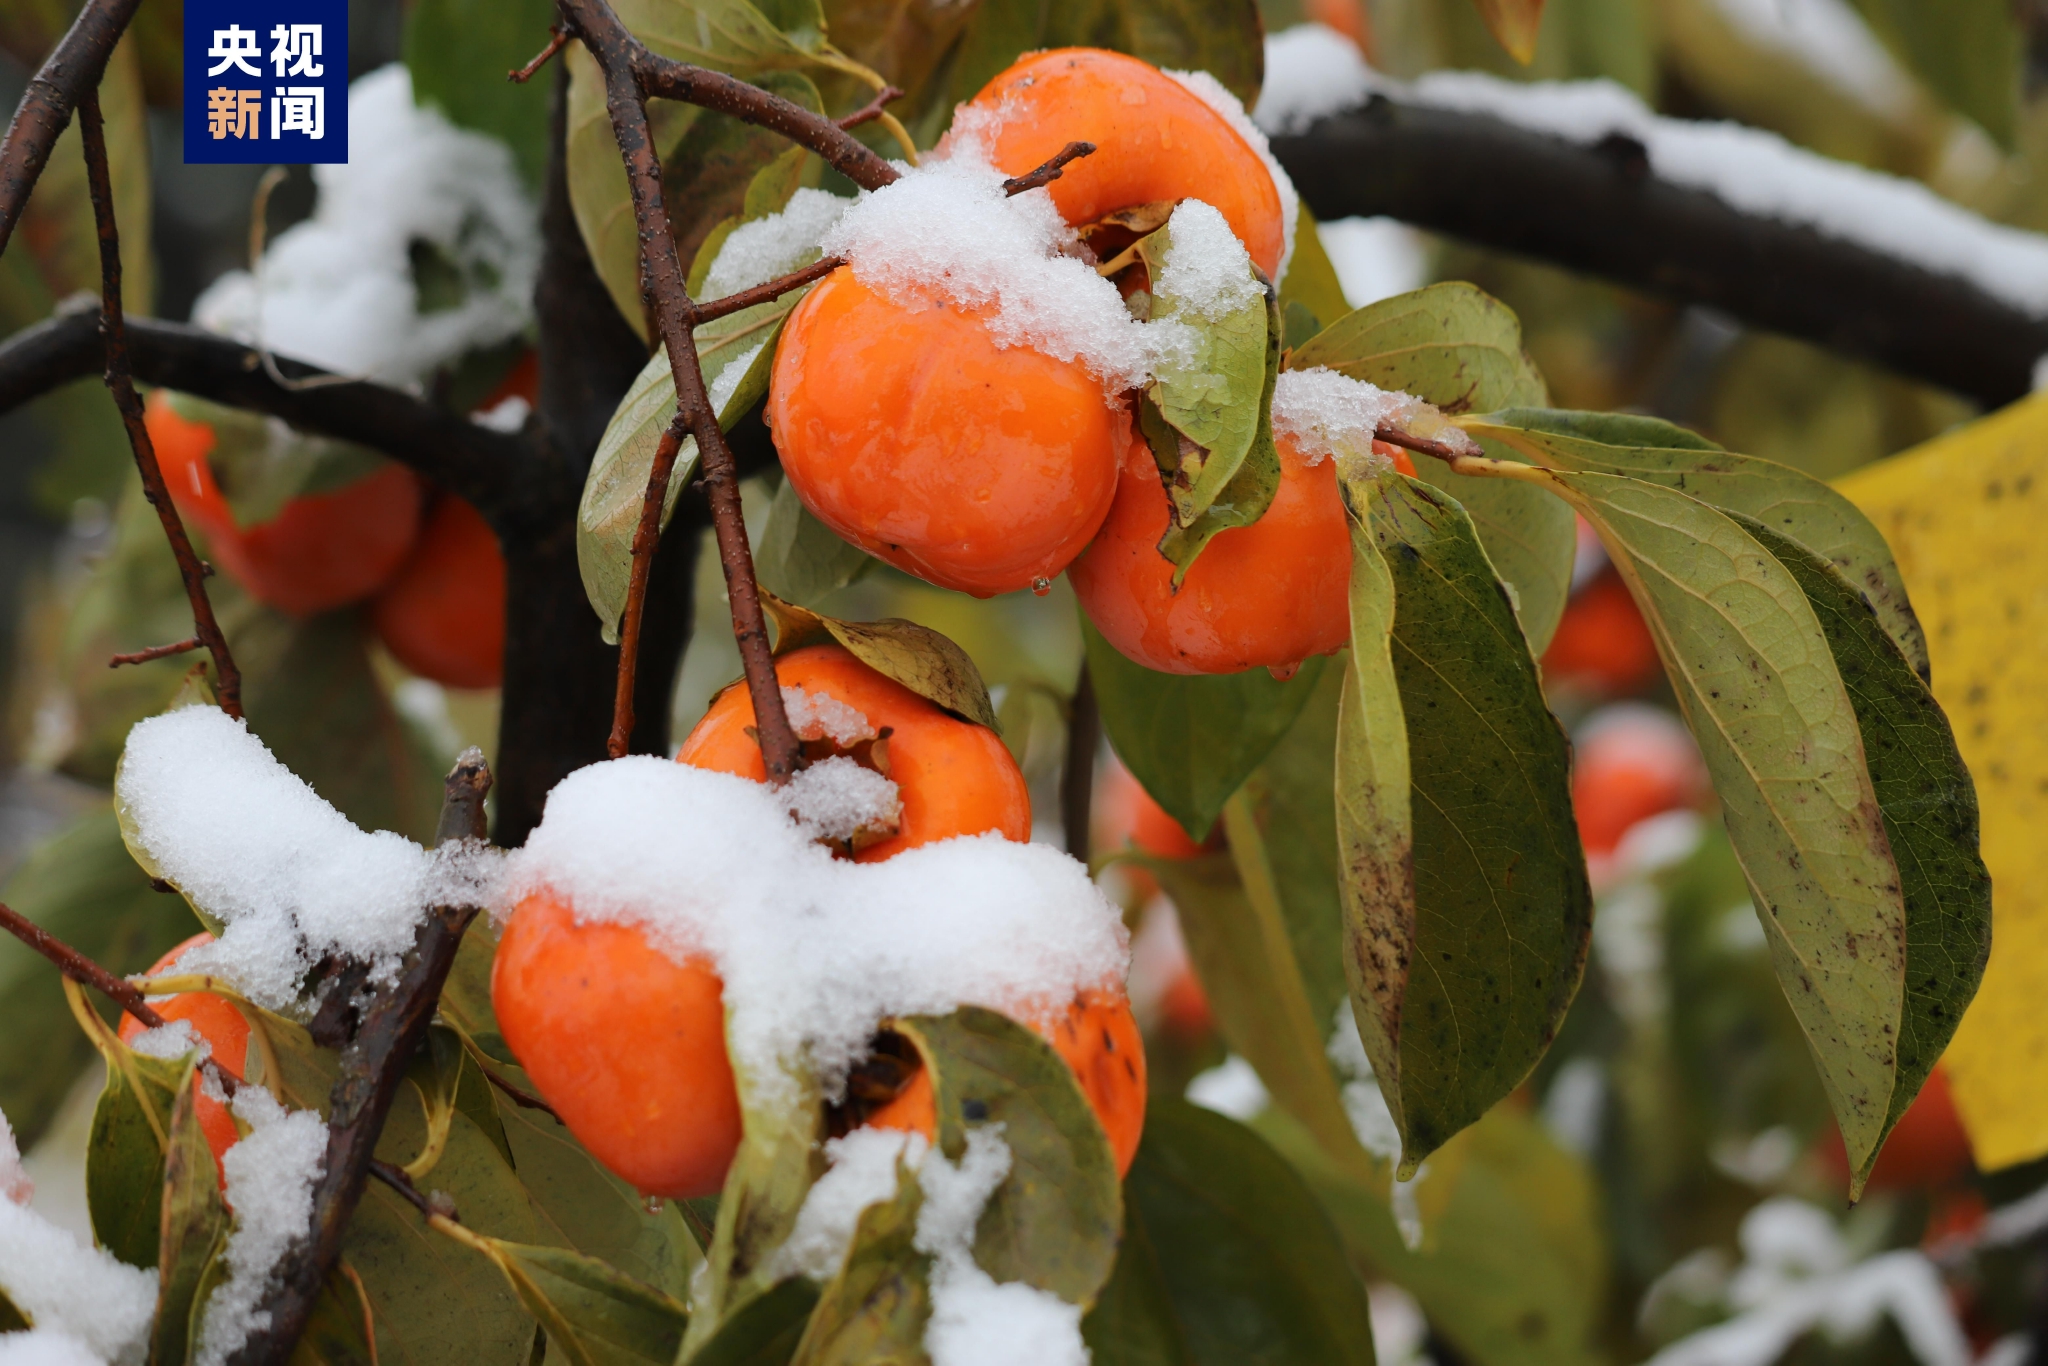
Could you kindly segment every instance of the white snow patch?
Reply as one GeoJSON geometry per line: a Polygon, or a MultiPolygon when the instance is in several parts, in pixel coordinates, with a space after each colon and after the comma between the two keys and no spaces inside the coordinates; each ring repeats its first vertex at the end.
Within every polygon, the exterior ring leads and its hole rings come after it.
{"type": "Polygon", "coordinates": [[[1203,319],[1219,320],[1263,299],[1263,292],[1252,272],[1249,255],[1220,211],[1200,199],[1184,200],[1173,213],[1170,226],[1170,248],[1153,283],[1153,293],[1174,297],[1178,308],[1203,319]]]}
{"type": "Polygon", "coordinates": [[[342,373],[398,384],[414,383],[472,348],[506,340],[528,325],[540,251],[537,214],[518,178],[510,151],[500,140],[454,126],[437,111],[416,106],[407,69],[395,63],[359,78],[350,88],[351,161],[312,168],[319,196],[313,216],[274,238],[255,273],[233,271],[216,280],[194,305],[195,321],[210,330],[342,373]],[[461,270],[468,288],[459,303],[423,313],[411,268],[411,250],[423,241],[461,270]]]}
{"type": "MultiPolygon", "coordinates": [[[[1342,1082],[1341,1101],[1361,1147],[1397,1171],[1402,1145],[1399,1131],[1379,1086],[1348,1000],[1339,1003],[1325,1053],[1342,1082]]],[[[1390,1175],[1389,1197],[1392,1215],[1405,1245],[1412,1251],[1420,1247],[1424,1232],[1416,1190],[1431,1171],[1425,1160],[1407,1182],[1390,1175]]]]}
{"type": "Polygon", "coordinates": [[[900,821],[902,806],[898,786],[888,778],[845,756],[834,756],[806,767],[784,787],[783,794],[792,816],[815,839],[837,844],[850,840],[862,830],[894,829],[900,821]]]}
{"type": "Polygon", "coordinates": [[[992,832],[926,844],[874,865],[836,860],[787,814],[785,798],[762,783],[649,757],[630,757],[580,768],[550,793],[542,823],[511,857],[499,913],[546,888],[565,900],[580,922],[636,923],[671,956],[708,955],[721,975],[736,1069],[751,1087],[784,1085],[781,1064],[808,1061],[832,1083],[864,1053],[877,1023],[887,1015],[949,1012],[965,1004],[983,1005],[1026,1019],[1052,1014],[1081,990],[1120,982],[1127,965],[1127,938],[1119,912],[1091,884],[1084,866],[1051,847],[1013,843],[992,832]]]}
{"type": "Polygon", "coordinates": [[[1197,1074],[1187,1085],[1184,1095],[1189,1102],[1242,1122],[1249,1122],[1270,1104],[1270,1093],[1250,1062],[1239,1055],[1230,1054],[1223,1063],[1197,1074]]]}
{"type": "Polygon", "coordinates": [[[790,724],[801,739],[812,741],[828,739],[839,748],[849,748],[862,741],[875,739],[879,733],[866,716],[849,704],[825,691],[810,693],[795,685],[782,685],[781,692],[790,724]]]}
{"type": "Polygon", "coordinates": [[[1711,194],[1738,211],[1804,227],[1938,274],[1954,276],[2021,310],[2048,315],[2048,237],[1990,222],[1936,195],[1917,182],[1852,166],[1793,146],[1774,134],[1739,124],[1660,118],[1627,89],[1611,81],[1517,83],[1470,71],[1435,71],[1411,82],[1396,82],[1370,69],[1351,42],[1321,25],[1292,28],[1267,40],[1265,89],[1254,117],[1270,133],[1298,131],[1321,117],[1358,106],[1377,93],[1419,105],[1490,115],[1534,132],[1587,146],[1619,133],[1642,143],[1656,177],[1711,194]]]}
{"type": "MultiPolygon", "coordinates": [[[[40,1332],[29,1336],[70,1338],[93,1360],[131,1366],[142,1361],[157,1300],[157,1272],[127,1266],[103,1250],[81,1244],[75,1236],[12,1200],[0,1200],[0,1288],[40,1332]]],[[[23,1356],[23,1360],[67,1361],[56,1344],[45,1341],[34,1344],[37,1350],[54,1354],[41,1358],[23,1356]]]]}
{"type": "Polygon", "coordinates": [[[1750,42],[1803,65],[1838,90],[1882,116],[1907,117],[1914,113],[1915,97],[1913,82],[1855,11],[1842,0],[1713,0],[1713,7],[1750,42]]]}
{"type": "Polygon", "coordinates": [[[29,1331],[0,1334],[0,1366],[106,1366],[105,1360],[76,1338],[60,1331],[49,1329],[34,1329],[29,1331]]]}
{"type": "Polygon", "coordinates": [[[203,1062],[212,1056],[211,1045],[200,1036],[189,1020],[168,1020],[164,1025],[143,1030],[129,1040],[129,1047],[135,1052],[161,1060],[173,1060],[190,1053],[198,1053],[197,1062],[203,1062]]]}
{"type": "Polygon", "coordinates": [[[26,1206],[34,1196],[34,1183],[24,1166],[17,1141],[4,1112],[0,1112],[0,1200],[26,1206]]]}
{"type": "Polygon", "coordinates": [[[338,952],[370,963],[373,984],[392,983],[424,910],[435,904],[486,904],[498,856],[480,845],[446,846],[432,853],[394,833],[361,831],[282,765],[243,723],[210,706],[193,706],[144,720],[131,729],[116,787],[140,843],[166,878],[226,924],[222,937],[185,953],[181,970],[220,974],[258,1004],[283,1010],[293,1003],[300,979],[320,957],[338,952]]]}
{"type": "Polygon", "coordinates": [[[222,1156],[226,1199],[236,1223],[222,1254],[229,1272],[203,1306],[197,1366],[219,1366],[255,1333],[269,1326],[270,1312],[258,1308],[278,1261],[295,1240],[309,1233],[313,1211],[313,1187],[319,1176],[327,1143],[327,1129],[316,1110],[287,1111],[266,1089],[246,1084],[236,1091],[232,1112],[251,1130],[222,1156]]]}
{"type": "Polygon", "coordinates": [[[1436,407],[1400,391],[1387,391],[1321,366],[1282,372],[1277,379],[1270,413],[1274,435],[1291,439],[1311,466],[1334,455],[1342,472],[1351,476],[1376,474],[1390,467],[1392,461],[1371,449],[1375,433],[1382,427],[1396,428],[1477,453],[1478,447],[1462,431],[1445,423],[1436,407]]]}
{"type": "Polygon", "coordinates": [[[774,1255],[773,1279],[800,1273],[822,1282],[837,1274],[864,1210],[894,1198],[899,1188],[899,1171],[917,1172],[930,1146],[922,1134],[883,1128],[863,1127],[824,1144],[829,1169],[809,1190],[792,1232],[774,1255]]]}
{"type": "Polygon", "coordinates": [[[1244,108],[1241,102],[1208,71],[1164,70],[1165,74],[1201,99],[1223,118],[1256,152],[1270,174],[1281,202],[1283,222],[1283,255],[1274,279],[1276,286],[1284,280],[1294,254],[1301,202],[1291,179],[1272,153],[1266,135],[1244,108]]]}
{"type": "Polygon", "coordinates": [[[1420,288],[1428,280],[1429,268],[1427,249],[1420,233],[1397,220],[1385,217],[1351,217],[1318,224],[1316,231],[1339,280],[1346,302],[1355,309],[1420,288]]]}
{"type": "Polygon", "coordinates": [[[795,271],[820,257],[820,241],[854,201],[819,190],[800,187],[783,211],[737,226],[721,246],[706,273],[702,292],[706,300],[721,298],[795,271]]]}

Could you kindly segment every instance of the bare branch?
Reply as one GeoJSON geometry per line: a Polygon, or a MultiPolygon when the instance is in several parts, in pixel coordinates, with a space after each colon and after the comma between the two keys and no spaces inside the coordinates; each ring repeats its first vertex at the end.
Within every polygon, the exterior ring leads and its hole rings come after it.
{"type": "Polygon", "coordinates": [[[1084,865],[1090,858],[1090,826],[1095,762],[1101,734],[1100,714],[1089,668],[1084,658],[1069,709],[1067,743],[1060,789],[1060,806],[1066,851],[1084,865]]]}
{"type": "Polygon", "coordinates": [[[533,58],[522,67],[507,73],[508,80],[515,83],[524,84],[564,47],[569,40],[569,33],[561,25],[557,24],[550,27],[551,37],[547,45],[533,58]]]}
{"type": "MultiPolygon", "coordinates": [[[[261,1307],[266,1325],[229,1358],[229,1366],[280,1366],[291,1358],[340,1250],[342,1239],[369,1177],[374,1149],[411,1059],[425,1035],[462,936],[479,908],[442,906],[431,909],[420,926],[397,983],[368,1003],[354,1038],[343,1048],[328,1108],[328,1140],[314,1196],[313,1226],[280,1259],[261,1307]]],[[[491,780],[479,752],[470,750],[445,780],[440,838],[484,838],[483,799],[491,780]]]]}
{"type": "Polygon", "coordinates": [[[109,659],[109,667],[113,668],[125,665],[135,665],[192,651],[200,648],[202,643],[199,637],[195,636],[174,643],[146,648],[135,652],[115,654],[109,659]]]}
{"type": "Polygon", "coordinates": [[[0,926],[55,965],[64,975],[101,993],[147,1028],[160,1028],[167,1021],[150,1007],[139,989],[46,931],[4,903],[0,903],[0,926]]]}
{"type": "Polygon", "coordinates": [[[193,616],[196,636],[203,641],[214,662],[218,703],[230,717],[242,717],[240,674],[213,610],[205,584],[207,572],[192,545],[164,481],[144,419],[143,407],[129,369],[121,292],[122,274],[118,233],[97,90],[87,90],[79,104],[83,147],[99,242],[102,271],[101,329],[104,341],[105,381],[119,410],[149,502],[155,508],[179,568],[193,616]]]}
{"type": "Polygon", "coordinates": [[[837,120],[837,125],[843,130],[849,130],[882,117],[888,104],[903,97],[906,92],[892,85],[884,85],[866,105],[850,114],[837,120]]]}
{"type": "Polygon", "coordinates": [[[652,143],[645,109],[647,73],[683,73],[669,88],[693,92],[691,101],[713,108],[726,107],[704,94],[714,90],[731,99],[731,112],[786,134],[808,146],[859,148],[864,160],[849,163],[857,170],[879,166],[893,182],[897,173],[835,124],[743,82],[652,58],[602,0],[557,0],[564,20],[572,25],[605,74],[608,108],[628,179],[641,245],[642,290],[669,357],[681,417],[698,443],[700,463],[769,783],[780,786],[801,767],[801,748],[784,708],[742,515],[734,458],[707,392],[693,338],[693,306],[662,193],[660,163],[652,143]]]}
{"type": "Polygon", "coordinates": [[[825,257],[819,261],[787,275],[715,300],[693,305],[691,315],[697,326],[774,299],[793,290],[804,287],[824,278],[846,263],[839,257],[825,257]]]}
{"type": "Polygon", "coordinates": [[[607,747],[610,758],[622,758],[628,753],[634,722],[634,694],[641,629],[650,572],[661,534],[661,514],[667,503],[667,491],[687,425],[680,411],[659,441],[651,465],[640,516],[631,547],[631,567],[619,634],[620,649],[612,726],[607,747]]]}
{"type": "Polygon", "coordinates": [[[55,145],[75,110],[100,83],[109,57],[139,6],[139,0],[89,0],[27,86],[0,147],[0,252],[4,250],[55,145]]]}
{"type": "Polygon", "coordinates": [[[1065,167],[1073,161],[1092,154],[1097,150],[1095,144],[1083,141],[1071,141],[1050,159],[1024,175],[1007,179],[1002,183],[1006,194],[1012,196],[1047,185],[1061,177],[1065,167]]]}
{"type": "Polygon", "coordinates": [[[1468,453],[1454,448],[1448,444],[1415,436],[1397,427],[1382,424],[1375,429],[1374,440],[1427,455],[1446,462],[1455,460],[1468,453]]]}

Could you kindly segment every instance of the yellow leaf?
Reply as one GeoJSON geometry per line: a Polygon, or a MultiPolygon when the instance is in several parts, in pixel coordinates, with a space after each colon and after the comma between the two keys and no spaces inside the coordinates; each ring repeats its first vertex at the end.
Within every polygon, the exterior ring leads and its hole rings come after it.
{"type": "Polygon", "coordinates": [[[1995,914],[1991,956],[1981,988],[1943,1059],[1980,1169],[1993,1170],[2048,1155],[2048,994],[2048,843],[2039,834],[2048,815],[2048,744],[2038,719],[2048,712],[2048,600],[2041,583],[2048,566],[2048,395],[2032,397],[1839,481],[1838,488],[1867,513],[1889,540],[1928,638],[1935,696],[1951,719],[1959,749],[1976,783],[1981,808],[1983,857],[1993,877],[1995,914]]]}
{"type": "Polygon", "coordinates": [[[1472,0],[1490,32],[1505,50],[1524,66],[1529,65],[1535,56],[1544,0],[1472,0]]]}

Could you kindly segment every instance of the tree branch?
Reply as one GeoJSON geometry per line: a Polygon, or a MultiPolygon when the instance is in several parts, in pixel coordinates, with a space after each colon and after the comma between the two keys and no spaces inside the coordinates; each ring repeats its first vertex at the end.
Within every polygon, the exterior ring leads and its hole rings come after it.
{"type": "Polygon", "coordinates": [[[119,411],[139,471],[146,496],[158,516],[178,566],[194,620],[195,636],[204,643],[214,663],[219,706],[231,717],[241,718],[241,677],[214,612],[205,583],[208,571],[197,555],[163,479],[130,370],[121,294],[122,276],[119,241],[97,89],[87,90],[78,106],[89,189],[94,212],[102,269],[101,327],[105,382],[119,411]]]}
{"type": "Polygon", "coordinates": [[[610,758],[624,757],[629,751],[635,708],[634,703],[638,656],[649,577],[661,537],[661,518],[678,453],[688,427],[679,411],[659,441],[651,465],[640,516],[632,543],[629,582],[619,634],[620,650],[616,680],[613,723],[606,749],[610,758]]]}
{"type": "MultiPolygon", "coordinates": [[[[784,709],[742,514],[734,458],[707,392],[693,338],[693,308],[661,189],[661,167],[648,129],[641,63],[657,64],[602,0],[557,0],[564,22],[572,25],[605,74],[608,108],[627,175],[640,238],[642,290],[669,357],[680,414],[696,441],[740,651],[769,783],[780,786],[801,766],[801,748],[784,709]]],[[[850,142],[894,179],[897,174],[835,124],[754,87],[706,72],[691,76],[682,88],[718,92],[737,101],[730,112],[781,132],[792,128],[828,147],[850,142]]],[[[693,100],[708,107],[722,107],[707,97],[693,100]]],[[[655,480],[651,478],[647,498],[655,498],[655,480]]],[[[631,648],[621,633],[622,657],[631,648]]]]}
{"type": "Polygon", "coordinates": [[[0,148],[0,252],[4,250],[56,142],[68,124],[72,113],[101,82],[107,61],[139,5],[139,0],[89,0],[30,82],[19,103],[0,148]]]}
{"type": "Polygon", "coordinates": [[[1491,116],[1418,106],[1377,96],[1362,107],[1322,119],[1300,132],[1273,137],[1273,149],[1318,219],[1384,215],[1482,245],[1564,266],[1676,301],[1718,308],[1752,326],[1798,337],[1997,406],[2030,392],[2035,360],[2048,352],[2048,318],[2035,316],[1968,283],[1799,225],[1745,213],[1712,195],[1655,178],[1643,145],[1621,134],[1588,146],[1536,133],[1491,116]]]}
{"type": "MultiPolygon", "coordinates": [[[[266,1325],[229,1358],[229,1366],[278,1366],[290,1359],[310,1317],[367,1180],[374,1149],[409,1064],[430,1023],[462,935],[479,908],[441,906],[428,911],[396,985],[369,1002],[354,1038],[344,1047],[328,1108],[328,1142],[314,1192],[313,1226],[279,1260],[261,1307],[266,1325]]],[[[485,838],[484,803],[492,778],[478,750],[465,752],[445,781],[439,842],[485,838]]]]}
{"type": "MultiPolygon", "coordinates": [[[[127,320],[128,361],[136,379],[231,406],[279,417],[301,430],[347,440],[376,449],[440,483],[474,505],[496,526],[504,515],[577,497],[581,479],[548,466],[529,443],[514,435],[494,431],[393,388],[369,382],[351,382],[302,390],[280,385],[265,371],[255,348],[193,327],[147,319],[127,320]]],[[[0,413],[102,370],[106,357],[99,309],[67,309],[0,342],[0,413]]],[[[278,357],[278,371],[291,380],[323,375],[316,367],[278,357]]]]}
{"type": "Polygon", "coordinates": [[[167,1021],[150,1007],[139,989],[48,932],[12,908],[0,902],[0,926],[51,962],[63,975],[98,991],[147,1028],[159,1028],[167,1021]]]}
{"type": "Polygon", "coordinates": [[[1069,707],[1066,751],[1060,786],[1060,805],[1066,852],[1085,865],[1090,859],[1091,815],[1095,762],[1101,735],[1100,713],[1089,668],[1084,658],[1069,707]]]}

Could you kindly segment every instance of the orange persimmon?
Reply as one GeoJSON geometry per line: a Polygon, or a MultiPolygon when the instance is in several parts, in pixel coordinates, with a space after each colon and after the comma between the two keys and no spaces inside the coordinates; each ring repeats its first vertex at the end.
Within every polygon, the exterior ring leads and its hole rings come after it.
{"type": "MultiPolygon", "coordinates": [[[[240,1077],[245,1067],[250,1033],[249,1021],[226,998],[209,992],[184,992],[150,1001],[152,1008],[168,1022],[185,1021],[199,1038],[209,1045],[213,1056],[224,1068],[240,1077]]],[[[196,1117],[217,1164],[240,1137],[228,1106],[201,1091],[194,1098],[196,1117]]],[[[201,932],[177,945],[152,965],[146,975],[151,977],[173,973],[178,960],[191,949],[213,941],[212,934],[201,932]]],[[[118,1037],[130,1044],[145,1028],[135,1017],[123,1014],[118,1037]]]]}
{"type": "Polygon", "coordinates": [[[452,687],[475,689],[497,687],[501,681],[505,631],[505,565],[495,533],[471,504],[451,494],[442,494],[435,502],[411,554],[374,601],[369,615],[374,629],[399,662],[414,673],[452,687]]]}

